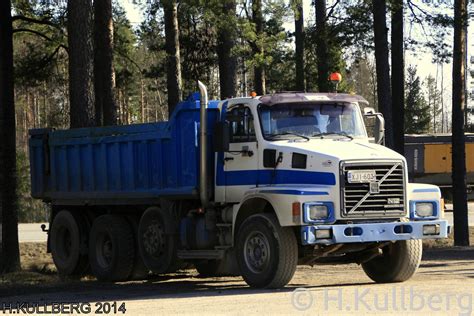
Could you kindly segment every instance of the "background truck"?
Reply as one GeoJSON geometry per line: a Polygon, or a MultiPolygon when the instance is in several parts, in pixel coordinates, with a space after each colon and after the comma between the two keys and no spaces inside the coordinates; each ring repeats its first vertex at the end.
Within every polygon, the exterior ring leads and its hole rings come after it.
{"type": "MultiPolygon", "coordinates": [[[[405,156],[407,160],[410,179],[414,182],[420,182],[434,184],[438,186],[442,189],[444,197],[452,198],[452,157],[451,134],[427,134],[425,135],[405,135],[405,156]]],[[[468,199],[474,199],[474,133],[465,133],[466,151],[466,176],[468,191],[468,199]]]]}
{"type": "MultiPolygon", "coordinates": [[[[30,142],[32,195],[52,205],[48,238],[48,246],[60,275],[75,275],[90,271],[100,280],[113,281],[143,278],[146,274],[171,272],[191,262],[202,275],[240,274],[251,287],[281,288],[290,281],[298,264],[339,263],[359,263],[368,276],[377,282],[395,282],[407,280],[415,273],[421,259],[423,238],[445,238],[448,233],[448,224],[442,217],[440,188],[432,185],[409,184],[405,158],[381,145],[369,143],[360,108],[368,103],[359,96],[343,94],[280,93],[250,98],[239,98],[208,102],[206,87],[199,82],[200,91],[178,105],[168,122],[122,126],[65,130],[31,130],[30,142]]],[[[377,119],[376,142],[383,143],[383,117],[368,107],[363,114],[377,119]]]]}

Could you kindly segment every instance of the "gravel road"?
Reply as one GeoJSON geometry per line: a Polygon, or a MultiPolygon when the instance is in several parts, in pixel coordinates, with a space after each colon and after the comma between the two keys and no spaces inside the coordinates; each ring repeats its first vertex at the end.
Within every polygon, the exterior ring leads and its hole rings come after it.
{"type": "Polygon", "coordinates": [[[376,284],[367,278],[359,266],[355,265],[299,267],[294,278],[287,288],[279,290],[256,290],[248,288],[240,277],[212,278],[199,278],[194,270],[188,270],[182,273],[158,277],[145,281],[116,284],[105,284],[92,281],[77,283],[72,286],[65,285],[54,288],[38,289],[29,289],[36,294],[0,297],[0,304],[7,302],[40,302],[44,303],[63,302],[81,302],[91,304],[93,313],[95,302],[125,302],[126,314],[132,315],[169,314],[240,314],[248,315],[283,314],[327,315],[332,314],[360,315],[365,314],[392,315],[396,314],[471,315],[472,311],[474,288],[474,247],[467,248],[448,248],[425,251],[422,264],[417,274],[410,280],[404,283],[388,284],[376,284]]]}

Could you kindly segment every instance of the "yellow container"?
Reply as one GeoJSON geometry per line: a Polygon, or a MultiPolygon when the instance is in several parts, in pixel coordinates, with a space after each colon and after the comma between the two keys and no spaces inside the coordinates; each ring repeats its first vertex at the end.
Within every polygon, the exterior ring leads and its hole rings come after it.
{"type": "MultiPolygon", "coordinates": [[[[449,144],[424,144],[424,173],[451,173],[452,167],[452,146],[449,144]]],[[[474,143],[466,143],[466,164],[467,172],[474,172],[474,143]]]]}

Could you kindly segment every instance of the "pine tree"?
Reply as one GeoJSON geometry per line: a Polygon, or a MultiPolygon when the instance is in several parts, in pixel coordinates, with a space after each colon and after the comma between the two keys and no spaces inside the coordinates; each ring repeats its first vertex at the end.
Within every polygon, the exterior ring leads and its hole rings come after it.
{"type": "Polygon", "coordinates": [[[316,0],[315,3],[316,27],[316,39],[318,76],[318,88],[319,92],[328,92],[330,89],[328,78],[329,76],[329,67],[330,69],[329,61],[327,23],[327,13],[326,0],[316,0]]]}
{"type": "Polygon", "coordinates": [[[2,141],[0,148],[0,235],[0,273],[16,271],[20,269],[19,247],[18,240],[18,207],[17,188],[16,165],[16,148],[15,141],[16,133],[13,76],[13,40],[11,8],[11,4],[10,0],[5,0],[0,2],[0,136],[2,141]]]}
{"type": "Polygon", "coordinates": [[[454,24],[453,47],[452,89],[452,168],[453,190],[453,206],[456,211],[454,213],[454,242],[456,246],[469,246],[469,235],[468,216],[467,193],[466,162],[466,148],[464,130],[465,126],[464,121],[464,111],[466,110],[465,89],[465,74],[466,64],[465,62],[467,22],[467,0],[454,0],[454,24]]]}
{"type": "Polygon", "coordinates": [[[304,60],[304,44],[305,40],[304,33],[304,17],[303,4],[302,0],[293,0],[292,3],[294,13],[295,27],[295,84],[296,90],[301,91],[305,91],[305,77],[304,71],[305,67],[304,60]]]}
{"type": "Polygon", "coordinates": [[[94,29],[93,33],[94,39],[94,80],[95,102],[95,118],[97,126],[106,125],[117,125],[117,109],[114,97],[115,77],[113,63],[113,35],[114,29],[112,15],[112,0],[102,0],[100,1],[94,1],[94,29]]]}
{"type": "Polygon", "coordinates": [[[405,115],[405,133],[412,134],[418,134],[427,132],[429,128],[431,118],[430,113],[430,108],[425,99],[421,87],[420,77],[418,76],[416,67],[410,66],[408,69],[405,90],[406,90],[405,115]]]}
{"type": "Polygon", "coordinates": [[[179,32],[178,21],[178,5],[176,0],[161,0],[164,10],[165,32],[166,41],[165,45],[167,56],[167,79],[168,101],[168,110],[170,116],[179,101],[181,101],[182,95],[182,85],[181,70],[180,49],[179,32]]]}
{"type": "Polygon", "coordinates": [[[384,115],[386,124],[386,133],[385,138],[387,147],[392,148],[394,147],[392,105],[390,74],[389,55],[387,32],[386,14],[387,10],[386,5],[386,0],[372,0],[373,22],[375,53],[377,80],[377,91],[379,110],[384,115]]]}
{"type": "Polygon", "coordinates": [[[71,128],[86,127],[95,125],[94,117],[93,92],[93,86],[92,82],[93,74],[93,63],[92,18],[92,4],[91,0],[69,0],[67,3],[67,28],[68,32],[69,72],[70,116],[70,122],[71,128]]]}
{"type": "Polygon", "coordinates": [[[392,71],[391,75],[392,97],[392,107],[393,129],[394,149],[399,153],[403,155],[404,151],[404,91],[404,41],[403,27],[404,23],[403,0],[392,0],[391,5],[391,24],[392,28],[391,33],[391,51],[392,71]]]}
{"type": "Polygon", "coordinates": [[[441,115],[442,111],[441,106],[441,93],[438,89],[436,83],[436,79],[430,75],[426,79],[425,83],[426,89],[428,106],[431,112],[431,131],[434,133],[440,132],[442,130],[441,126],[442,124],[441,115]]]}

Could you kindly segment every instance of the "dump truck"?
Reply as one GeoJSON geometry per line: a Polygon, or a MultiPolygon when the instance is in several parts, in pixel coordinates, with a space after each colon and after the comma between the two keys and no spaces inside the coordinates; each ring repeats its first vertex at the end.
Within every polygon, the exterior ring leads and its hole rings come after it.
{"type": "Polygon", "coordinates": [[[48,231],[48,247],[60,275],[80,275],[89,272],[102,281],[119,281],[144,278],[150,273],[168,273],[192,265],[204,276],[241,275],[248,285],[259,288],[279,288],[289,284],[298,265],[358,263],[369,277],[377,282],[400,282],[409,279],[416,271],[422,256],[422,239],[447,238],[449,227],[444,218],[440,190],[437,186],[408,183],[407,163],[404,157],[384,146],[384,119],[360,96],[338,93],[300,93],[292,92],[209,101],[205,85],[199,82],[199,91],[177,105],[168,122],[61,130],[41,129],[31,130],[29,143],[31,168],[32,196],[49,204],[51,211],[48,231]],[[369,141],[363,117],[375,119],[375,144],[369,141]]]}

